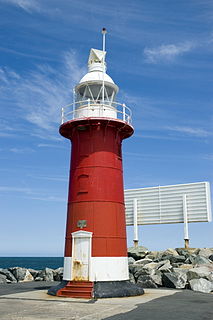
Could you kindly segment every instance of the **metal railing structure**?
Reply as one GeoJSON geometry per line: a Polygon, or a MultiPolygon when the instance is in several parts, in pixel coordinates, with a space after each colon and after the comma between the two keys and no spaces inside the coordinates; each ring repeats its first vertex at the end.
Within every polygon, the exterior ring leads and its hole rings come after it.
{"type": "Polygon", "coordinates": [[[98,117],[118,119],[131,124],[132,120],[132,113],[131,109],[124,104],[108,101],[104,101],[100,100],[96,101],[88,99],[88,100],[81,101],[75,102],[65,106],[61,110],[61,124],[70,120],[83,118],[94,117],[98,117]]]}

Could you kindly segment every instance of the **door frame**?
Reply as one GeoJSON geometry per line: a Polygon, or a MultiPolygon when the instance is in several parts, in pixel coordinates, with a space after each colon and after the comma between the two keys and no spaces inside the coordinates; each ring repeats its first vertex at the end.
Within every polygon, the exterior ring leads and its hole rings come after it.
{"type": "Polygon", "coordinates": [[[91,262],[92,244],[92,232],[80,230],[81,231],[78,231],[71,233],[72,237],[72,259],[71,276],[72,281],[73,279],[73,271],[74,257],[75,239],[87,238],[89,240],[89,244],[88,261],[88,279],[90,282],[91,276],[91,262]]]}

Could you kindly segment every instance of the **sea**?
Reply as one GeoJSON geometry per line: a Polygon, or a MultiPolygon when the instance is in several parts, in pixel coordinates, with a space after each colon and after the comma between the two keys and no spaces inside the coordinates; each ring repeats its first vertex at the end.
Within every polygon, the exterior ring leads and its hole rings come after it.
{"type": "Polygon", "coordinates": [[[30,268],[33,269],[37,270],[41,270],[47,267],[49,268],[56,269],[60,267],[63,267],[63,262],[64,258],[62,257],[0,257],[0,268],[7,268],[5,269],[12,267],[24,267],[28,269],[30,268]]]}

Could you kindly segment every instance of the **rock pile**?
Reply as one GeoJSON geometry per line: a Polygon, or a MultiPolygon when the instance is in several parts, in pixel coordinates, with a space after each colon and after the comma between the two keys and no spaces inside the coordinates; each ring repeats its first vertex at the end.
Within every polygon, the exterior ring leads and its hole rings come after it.
{"type": "Polygon", "coordinates": [[[209,249],[208,248],[200,249],[185,249],[181,248],[173,249],[168,249],[165,251],[149,251],[144,247],[139,247],[137,248],[129,248],[128,251],[129,261],[130,281],[138,284],[145,288],[151,288],[166,287],[180,289],[191,289],[195,291],[208,293],[213,291],[213,248],[209,249]]]}
{"type": "MultiPolygon", "coordinates": [[[[168,249],[164,251],[149,251],[144,247],[139,247],[137,248],[129,248],[128,251],[129,261],[130,281],[139,285],[144,288],[151,288],[166,287],[180,289],[191,289],[195,291],[208,293],[213,291],[213,248],[209,249],[206,248],[202,249],[185,249],[181,248],[173,249],[168,249]]],[[[18,267],[14,267],[6,269],[0,268],[0,283],[11,283],[31,281],[62,281],[63,275],[63,268],[53,269],[47,268],[40,270],[29,269],[18,267]]]]}
{"type": "Polygon", "coordinates": [[[3,283],[14,283],[18,282],[37,281],[61,281],[63,277],[63,269],[62,267],[54,270],[55,269],[46,268],[42,270],[26,269],[27,268],[16,267],[12,267],[14,268],[10,268],[6,269],[0,268],[0,284],[3,283]]]}

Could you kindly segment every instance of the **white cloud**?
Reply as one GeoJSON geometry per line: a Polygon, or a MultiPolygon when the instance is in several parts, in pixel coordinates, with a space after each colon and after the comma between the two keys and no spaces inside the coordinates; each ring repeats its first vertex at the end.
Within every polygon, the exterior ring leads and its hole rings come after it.
{"type": "MultiPolygon", "coordinates": [[[[40,128],[39,127],[35,127],[33,131],[31,129],[30,131],[30,135],[33,137],[39,138],[39,139],[47,141],[61,141],[62,139],[59,134],[56,134],[56,128],[52,128],[54,129],[50,132],[49,130],[40,128]]],[[[56,123],[59,124],[59,122],[56,123]]]]}
{"type": "Polygon", "coordinates": [[[10,68],[4,67],[0,67],[0,81],[7,83],[8,83],[8,78],[15,79],[20,79],[20,77],[15,71],[8,69],[10,68]]]}
{"type": "Polygon", "coordinates": [[[60,108],[72,102],[71,96],[72,94],[72,88],[85,72],[85,69],[79,66],[75,53],[76,52],[71,51],[64,53],[61,66],[53,69],[49,64],[41,65],[37,65],[36,69],[24,75],[17,74],[15,71],[7,68],[1,68],[0,71],[1,88],[2,98],[9,99],[13,98],[13,101],[16,107],[16,115],[18,106],[19,116],[43,130],[50,131],[56,123],[60,124],[60,108]]]}
{"type": "MultiPolygon", "coordinates": [[[[9,123],[7,123],[4,119],[0,119],[0,137],[12,137],[16,136],[17,132],[17,130],[10,126],[9,123]]],[[[0,93],[1,91],[1,86],[0,88],[0,93]]]]}
{"type": "Polygon", "coordinates": [[[190,127],[180,126],[176,126],[172,127],[166,127],[165,129],[172,131],[178,132],[182,134],[185,134],[197,137],[204,138],[202,137],[207,137],[211,135],[212,135],[212,133],[208,131],[203,129],[190,127]]]}
{"type": "Polygon", "coordinates": [[[51,181],[66,182],[68,181],[68,178],[63,176],[55,176],[49,177],[51,176],[37,175],[29,174],[28,176],[34,179],[43,180],[51,181]]]}
{"type": "Polygon", "coordinates": [[[42,148],[52,148],[56,149],[57,148],[61,149],[65,149],[65,147],[60,145],[61,144],[51,144],[45,143],[41,143],[37,145],[37,147],[42,148]]]}
{"type": "Polygon", "coordinates": [[[36,11],[40,11],[40,5],[38,1],[36,0],[0,0],[9,4],[11,4],[21,8],[22,9],[28,12],[36,11]]]}
{"type": "Polygon", "coordinates": [[[57,195],[58,196],[50,195],[48,190],[39,190],[39,192],[35,190],[34,191],[29,188],[20,187],[6,186],[0,186],[0,192],[9,193],[7,194],[16,193],[14,194],[18,193],[18,197],[20,198],[21,197],[27,199],[44,201],[55,202],[65,202],[66,200],[66,199],[57,195]]]}
{"type": "Polygon", "coordinates": [[[212,161],[213,159],[213,154],[207,154],[203,156],[203,159],[212,161]]]}
{"type": "Polygon", "coordinates": [[[4,71],[3,68],[0,68],[0,82],[6,84],[8,83],[8,81],[4,71]]]}
{"type": "Polygon", "coordinates": [[[66,200],[66,198],[53,196],[48,196],[44,197],[41,196],[37,197],[27,197],[27,199],[36,200],[42,201],[57,202],[65,202],[66,200]]]}
{"type": "MultiPolygon", "coordinates": [[[[0,47],[0,51],[7,52],[7,53],[20,56],[25,57],[41,60],[56,62],[58,62],[59,61],[55,58],[50,57],[45,55],[46,56],[42,55],[30,54],[25,52],[21,52],[16,50],[11,49],[1,46],[0,47]]],[[[18,76],[20,75],[15,74],[18,76]]]]}
{"type": "Polygon", "coordinates": [[[158,134],[149,134],[143,133],[145,134],[136,134],[138,133],[134,134],[134,137],[137,138],[142,139],[140,138],[144,139],[159,140],[170,140],[174,141],[174,140],[176,141],[181,139],[173,136],[158,134]]]}
{"type": "Polygon", "coordinates": [[[5,186],[0,186],[0,191],[3,192],[13,192],[28,193],[26,194],[31,193],[31,190],[28,188],[17,187],[5,186]]]}
{"type": "Polygon", "coordinates": [[[35,152],[36,151],[30,148],[19,148],[13,147],[15,148],[11,148],[9,151],[13,153],[22,154],[35,152]]]}
{"type": "Polygon", "coordinates": [[[183,54],[184,53],[188,52],[194,48],[195,44],[191,42],[183,42],[185,43],[176,44],[172,44],[162,45],[158,47],[154,48],[146,48],[144,49],[145,61],[148,63],[169,62],[172,62],[177,57],[183,54]]]}

